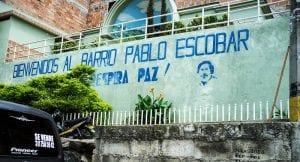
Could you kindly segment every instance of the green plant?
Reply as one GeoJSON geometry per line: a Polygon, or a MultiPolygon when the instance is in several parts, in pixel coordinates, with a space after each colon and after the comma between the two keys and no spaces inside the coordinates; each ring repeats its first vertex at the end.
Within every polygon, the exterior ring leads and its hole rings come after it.
{"type": "MultiPolygon", "coordinates": [[[[61,52],[65,52],[74,51],[79,49],[79,42],[77,41],[67,41],[62,43],[60,42],[56,42],[51,48],[53,54],[57,54],[61,52]]],[[[80,48],[81,49],[85,49],[86,47],[82,42],[80,48]]]]}
{"type": "MultiPolygon", "coordinates": [[[[178,21],[177,21],[175,22],[174,23],[174,32],[175,34],[182,33],[186,32],[185,26],[182,22],[178,21]]],[[[167,30],[171,30],[172,28],[172,23],[168,23],[166,26],[166,30],[167,30]]],[[[171,32],[169,31],[168,34],[171,34],[171,32]]]]}
{"type": "Polygon", "coordinates": [[[275,113],[275,117],[281,117],[282,114],[282,118],[287,118],[288,116],[287,112],[285,111],[281,111],[281,109],[277,107],[276,108],[275,113]]]}
{"type": "Polygon", "coordinates": [[[105,45],[104,39],[103,41],[100,37],[100,39],[98,38],[97,37],[94,41],[93,40],[89,46],[92,48],[95,48],[96,47],[105,45]]]}
{"type": "Polygon", "coordinates": [[[71,72],[65,74],[44,76],[40,77],[34,78],[24,84],[16,85],[4,85],[3,88],[0,88],[0,99],[15,102],[32,106],[41,109],[50,113],[54,112],[57,109],[64,113],[75,112],[80,112],[105,111],[109,111],[113,108],[106,102],[102,100],[96,91],[90,85],[92,80],[92,76],[95,71],[92,67],[85,65],[79,65],[81,66],[74,67],[71,72]]]}
{"type": "MultiPolygon", "coordinates": [[[[221,18],[216,16],[208,16],[204,18],[204,24],[203,22],[204,28],[205,29],[220,27],[228,25],[227,24],[228,16],[227,14],[223,14],[221,18]]],[[[188,24],[188,31],[194,31],[199,30],[201,29],[202,21],[202,17],[200,17],[196,14],[194,19],[188,24]]],[[[230,26],[231,25],[234,23],[230,22],[230,26]]]]}
{"type": "Polygon", "coordinates": [[[147,124],[152,123],[163,123],[163,119],[168,117],[167,110],[172,107],[172,103],[168,101],[165,101],[162,93],[155,97],[154,90],[154,89],[152,86],[149,90],[150,94],[143,97],[142,95],[138,94],[138,100],[136,104],[135,111],[137,111],[138,117],[138,121],[135,122],[147,124]],[[145,116],[149,116],[148,117],[146,120],[145,116]]]}
{"type": "Polygon", "coordinates": [[[202,18],[198,16],[200,15],[196,14],[194,19],[187,25],[188,27],[188,31],[194,31],[202,29],[201,28],[202,22],[202,18]]]}

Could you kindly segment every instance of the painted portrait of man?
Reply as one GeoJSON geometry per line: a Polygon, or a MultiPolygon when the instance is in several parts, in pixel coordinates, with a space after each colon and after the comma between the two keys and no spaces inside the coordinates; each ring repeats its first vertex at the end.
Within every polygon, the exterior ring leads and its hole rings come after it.
{"type": "Polygon", "coordinates": [[[211,79],[216,79],[216,76],[214,76],[214,65],[209,61],[203,61],[198,65],[197,72],[199,74],[200,78],[200,86],[206,86],[211,79]]]}

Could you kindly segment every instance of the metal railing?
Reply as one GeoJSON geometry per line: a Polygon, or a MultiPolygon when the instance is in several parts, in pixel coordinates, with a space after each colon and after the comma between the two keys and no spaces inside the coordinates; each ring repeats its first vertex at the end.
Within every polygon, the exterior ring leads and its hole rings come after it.
{"type": "MultiPolygon", "coordinates": [[[[195,105],[194,107],[190,107],[186,106],[180,109],[173,108],[169,109],[158,109],[152,110],[134,111],[118,111],[98,112],[76,113],[69,113],[64,115],[64,120],[71,120],[81,118],[79,117],[91,116],[93,121],[93,125],[101,126],[126,125],[150,125],[173,124],[179,124],[201,122],[237,122],[235,121],[244,122],[263,122],[269,119],[269,115],[271,111],[272,107],[272,103],[265,101],[267,102],[247,103],[221,104],[201,106],[195,105]]],[[[280,100],[276,105],[275,111],[273,113],[272,120],[283,120],[287,121],[290,115],[289,110],[289,101],[280,100]]]]}
{"type": "Polygon", "coordinates": [[[144,39],[165,35],[171,35],[179,33],[205,29],[210,28],[221,27],[236,24],[255,21],[260,21],[263,19],[267,19],[289,13],[289,9],[285,7],[277,7],[284,2],[289,2],[286,0],[280,0],[275,2],[267,3],[265,1],[257,0],[244,0],[242,1],[239,0],[235,1],[230,1],[223,3],[205,6],[156,16],[140,19],[130,21],[121,23],[84,30],[78,33],[56,37],[23,44],[14,43],[13,45],[9,45],[7,51],[7,61],[12,61],[16,59],[25,59],[33,57],[38,57],[53,54],[59,54],[71,51],[77,51],[82,49],[99,47],[104,45],[111,44],[121,43],[129,41],[144,39]],[[187,18],[177,18],[181,15],[189,14],[190,13],[198,13],[199,17],[196,17],[201,23],[191,25],[187,25],[196,18],[195,17],[187,18]],[[239,12],[249,11],[250,10],[254,10],[258,11],[241,18],[236,18],[232,15],[239,12]],[[154,24],[149,24],[149,19],[157,19],[165,16],[168,20],[165,22],[154,24]],[[236,9],[235,6],[241,3],[246,3],[249,2],[255,3],[242,8],[236,9]],[[215,22],[211,22],[205,20],[212,16],[218,18],[215,22]],[[272,12],[268,13],[262,13],[262,7],[266,7],[272,12]],[[220,8],[220,12],[210,14],[211,9],[220,8]],[[141,25],[136,25],[128,28],[129,25],[133,25],[136,24],[143,24],[141,25]],[[152,28],[151,32],[147,31],[152,28]],[[221,20],[220,17],[224,17],[221,20]]]}

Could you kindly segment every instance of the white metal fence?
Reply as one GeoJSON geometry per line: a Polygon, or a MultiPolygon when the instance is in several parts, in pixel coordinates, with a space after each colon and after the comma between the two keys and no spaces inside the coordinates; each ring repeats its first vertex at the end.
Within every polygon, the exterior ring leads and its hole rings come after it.
{"type": "MultiPolygon", "coordinates": [[[[64,115],[64,120],[71,120],[87,116],[91,116],[93,120],[93,125],[107,126],[118,125],[149,125],[172,124],[190,123],[201,122],[231,122],[235,121],[248,122],[256,121],[256,122],[268,120],[270,113],[272,109],[272,103],[267,101],[265,102],[242,103],[228,104],[199,106],[197,105],[193,107],[184,107],[180,109],[172,108],[167,110],[165,109],[154,110],[132,111],[118,111],[100,112],[78,113],[70,113],[64,115]]],[[[275,111],[273,111],[272,120],[288,120],[290,115],[289,112],[289,101],[280,100],[275,106],[275,111]]]]}
{"type": "Polygon", "coordinates": [[[8,60],[23,59],[34,57],[38,57],[42,55],[59,54],[64,52],[81,50],[81,49],[98,47],[109,44],[120,43],[128,41],[143,39],[164,35],[169,35],[197,30],[202,30],[208,28],[212,28],[231,25],[248,22],[256,21],[260,21],[263,19],[269,19],[284,14],[288,14],[290,10],[281,4],[289,0],[279,0],[275,2],[266,3],[265,1],[257,0],[235,0],[217,4],[195,8],[178,12],[171,13],[121,23],[89,29],[81,32],[68,35],[62,35],[58,37],[32,42],[25,44],[12,43],[8,48],[7,51],[8,60]],[[196,17],[188,18],[180,18],[180,16],[190,12],[198,13],[199,17],[198,18],[201,23],[192,25],[178,26],[178,22],[191,22],[196,17]],[[166,17],[168,21],[157,24],[149,24],[149,20],[154,19],[159,19],[162,17],[166,17]],[[237,17],[231,16],[237,13],[246,12],[250,10],[255,10],[254,14],[249,14],[244,17],[237,17]],[[223,19],[213,22],[206,22],[205,19],[211,16],[221,17],[226,15],[223,19]],[[251,1],[251,4],[246,7],[237,9],[235,6],[241,3],[246,3],[251,1]],[[217,13],[211,14],[210,10],[214,8],[223,8],[223,10],[217,13]],[[145,25],[128,28],[124,28],[130,24],[136,24],[140,22],[145,25]],[[262,12],[262,8],[267,7],[269,12],[262,12]],[[154,30],[150,32],[147,31],[152,27],[154,30]],[[165,28],[159,28],[164,24],[165,28]],[[132,32],[135,34],[127,34],[132,32]],[[140,31],[137,34],[136,31],[140,31]]]}

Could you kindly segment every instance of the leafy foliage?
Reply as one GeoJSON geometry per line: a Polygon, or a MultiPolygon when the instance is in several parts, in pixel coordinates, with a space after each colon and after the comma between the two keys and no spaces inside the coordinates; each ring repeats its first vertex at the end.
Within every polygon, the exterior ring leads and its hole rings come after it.
{"type": "Polygon", "coordinates": [[[101,111],[107,111],[111,110],[111,106],[107,103],[100,99],[100,98],[95,90],[91,88],[90,84],[92,80],[92,74],[96,71],[90,67],[85,65],[80,65],[82,66],[75,67],[70,73],[66,74],[47,76],[38,77],[31,80],[24,84],[20,85],[4,85],[1,89],[0,85],[0,99],[11,101],[32,106],[43,110],[51,113],[57,109],[64,113],[69,112],[101,111]]]}
{"type": "MultiPolygon", "coordinates": [[[[185,27],[185,26],[182,22],[178,21],[174,22],[174,32],[175,34],[182,33],[186,32],[185,27]]],[[[172,23],[168,23],[166,26],[166,30],[171,30],[172,28],[172,23]]],[[[171,32],[167,33],[170,34],[171,34],[171,32]]]]}
{"type": "MultiPolygon", "coordinates": [[[[204,18],[204,28],[206,29],[210,28],[214,28],[224,26],[228,25],[227,24],[228,16],[229,15],[225,14],[220,18],[219,18],[216,16],[209,16],[204,18]]],[[[188,31],[194,31],[199,30],[201,29],[202,21],[202,17],[199,17],[199,15],[195,15],[195,17],[188,25],[188,31]]],[[[232,22],[229,24],[232,25],[232,22]]]]}
{"type": "Polygon", "coordinates": [[[145,125],[145,123],[150,123],[151,120],[153,124],[154,122],[159,123],[159,119],[161,120],[160,123],[163,123],[163,118],[168,116],[166,111],[164,110],[168,110],[172,105],[172,103],[168,101],[165,101],[163,96],[161,93],[157,96],[155,98],[154,89],[152,86],[149,91],[151,95],[147,95],[144,97],[139,94],[137,97],[138,97],[138,101],[137,101],[135,110],[138,112],[139,116],[139,121],[135,121],[141,123],[142,121],[145,125]],[[148,119],[142,117],[141,112],[142,111],[146,111],[144,110],[148,111],[143,113],[145,116],[147,112],[148,119]],[[161,113],[156,113],[159,112],[161,113]],[[155,120],[156,118],[156,122],[155,120]]]}
{"type": "MultiPolygon", "coordinates": [[[[65,52],[78,50],[79,46],[79,43],[77,39],[76,41],[74,40],[72,41],[67,41],[62,43],[60,42],[55,43],[51,48],[53,54],[57,54],[60,53],[60,49],[63,51],[61,52],[65,52]]],[[[86,48],[84,44],[82,42],[80,48],[80,49],[84,49],[86,48]]]]}

